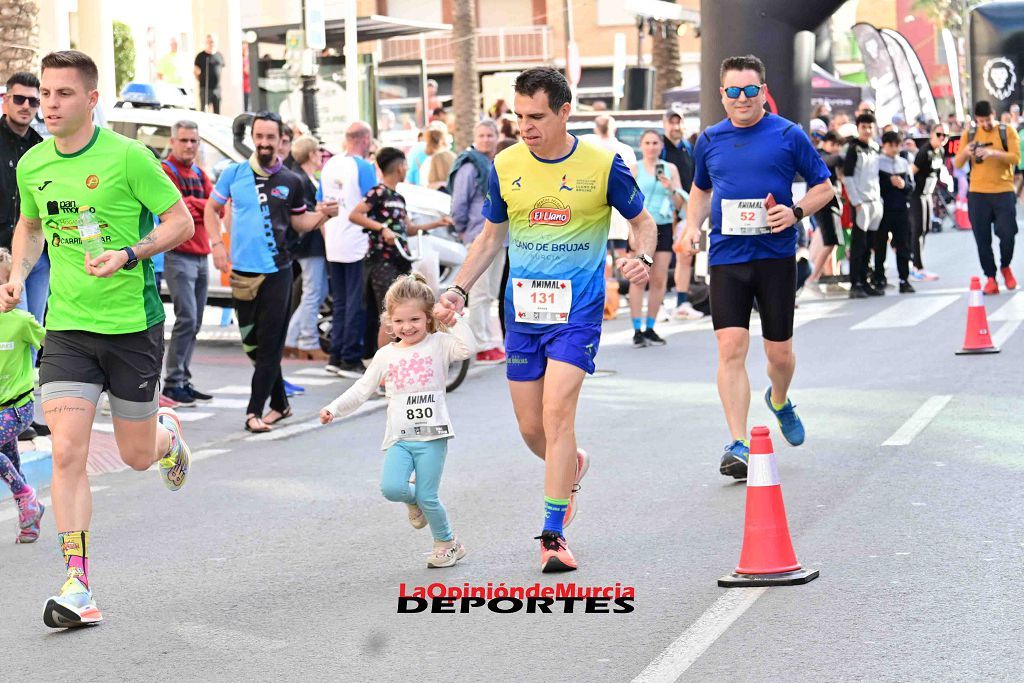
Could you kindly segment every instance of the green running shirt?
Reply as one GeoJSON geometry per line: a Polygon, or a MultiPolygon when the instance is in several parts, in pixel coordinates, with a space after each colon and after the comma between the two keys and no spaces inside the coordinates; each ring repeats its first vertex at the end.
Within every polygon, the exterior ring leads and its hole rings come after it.
{"type": "MultiPolygon", "coordinates": [[[[40,348],[44,337],[44,331],[31,314],[19,309],[15,309],[7,313],[0,313],[0,408],[25,392],[32,390],[35,385],[35,371],[32,361],[30,347],[40,348]]],[[[15,407],[19,407],[33,399],[30,394],[16,403],[15,407]]]]}
{"type": "Polygon", "coordinates": [[[96,278],[85,271],[85,252],[77,231],[78,206],[85,205],[92,207],[99,225],[105,250],[133,246],[154,228],[154,216],[165,212],[180,200],[180,194],[161,168],[158,159],[144,144],[98,126],[91,141],[82,150],[70,155],[60,154],[52,137],[30,149],[18,163],[17,174],[23,216],[41,221],[51,263],[51,276],[46,329],[59,331],[76,330],[110,335],[139,332],[163,321],[166,316],[157,290],[152,261],[144,258],[132,271],[122,269],[109,278],[96,278]]]}

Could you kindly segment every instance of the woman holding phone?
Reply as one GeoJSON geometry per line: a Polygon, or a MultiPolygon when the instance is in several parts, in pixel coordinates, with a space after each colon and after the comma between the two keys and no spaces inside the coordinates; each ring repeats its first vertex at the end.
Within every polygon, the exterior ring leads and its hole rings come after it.
{"type": "Polygon", "coordinates": [[[646,320],[642,316],[644,290],[631,286],[629,293],[630,307],[634,330],[633,345],[638,348],[667,343],[654,331],[655,323],[666,293],[669,264],[671,260],[673,239],[673,218],[683,206],[687,196],[681,185],[679,173],[675,165],[659,158],[662,151],[663,143],[660,131],[646,130],[641,137],[640,144],[642,159],[637,168],[637,183],[644,196],[644,206],[657,222],[657,246],[650,278],[646,320]]]}

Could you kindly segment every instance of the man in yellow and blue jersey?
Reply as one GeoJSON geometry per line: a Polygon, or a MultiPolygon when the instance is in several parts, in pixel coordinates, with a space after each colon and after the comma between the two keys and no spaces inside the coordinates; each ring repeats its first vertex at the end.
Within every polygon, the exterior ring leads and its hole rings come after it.
{"type": "Polygon", "coordinates": [[[495,157],[483,209],[486,221],[482,234],[475,240],[453,286],[443,293],[434,314],[448,325],[466,305],[470,288],[503,247],[504,238],[509,237],[510,279],[505,295],[507,375],[519,427],[527,446],[545,462],[545,522],[541,537],[541,564],[544,572],[575,570],[578,566],[562,532],[576,513],[575,493],[590,464],[586,453],[577,448],[574,425],[577,401],[585,374],[594,372],[603,314],[605,249],[613,207],[630,222],[632,254],[618,260],[619,271],[635,286],[644,287],[648,281],[656,237],[655,221],[643,208],[643,196],[619,155],[567,133],[566,125],[571,109],[571,90],[563,75],[550,67],[539,67],[526,70],[516,79],[514,106],[523,140],[495,157]]]}

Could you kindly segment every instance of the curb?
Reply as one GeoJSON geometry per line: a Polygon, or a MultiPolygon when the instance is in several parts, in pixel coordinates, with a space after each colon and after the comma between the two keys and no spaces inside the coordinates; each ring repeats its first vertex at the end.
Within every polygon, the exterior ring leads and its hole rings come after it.
{"type": "MultiPolygon", "coordinates": [[[[50,451],[26,451],[21,453],[21,469],[26,480],[37,492],[49,487],[52,480],[52,455],[50,451]]],[[[11,499],[12,495],[8,487],[4,486],[0,488],[0,502],[11,499]]]]}

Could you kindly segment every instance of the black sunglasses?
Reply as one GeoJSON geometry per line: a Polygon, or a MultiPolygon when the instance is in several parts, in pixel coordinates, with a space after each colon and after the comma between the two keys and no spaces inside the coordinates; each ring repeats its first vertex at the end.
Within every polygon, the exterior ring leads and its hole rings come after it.
{"type": "Polygon", "coordinates": [[[268,111],[260,111],[254,115],[253,120],[267,120],[272,121],[279,124],[284,123],[280,115],[274,112],[268,111]]]}
{"type": "Polygon", "coordinates": [[[947,133],[943,132],[936,132],[935,135],[940,138],[945,138],[947,137],[947,133]]]}
{"type": "Polygon", "coordinates": [[[40,99],[37,97],[33,97],[15,94],[10,96],[16,106],[21,106],[28,102],[30,107],[37,108],[40,106],[40,99]]]}

